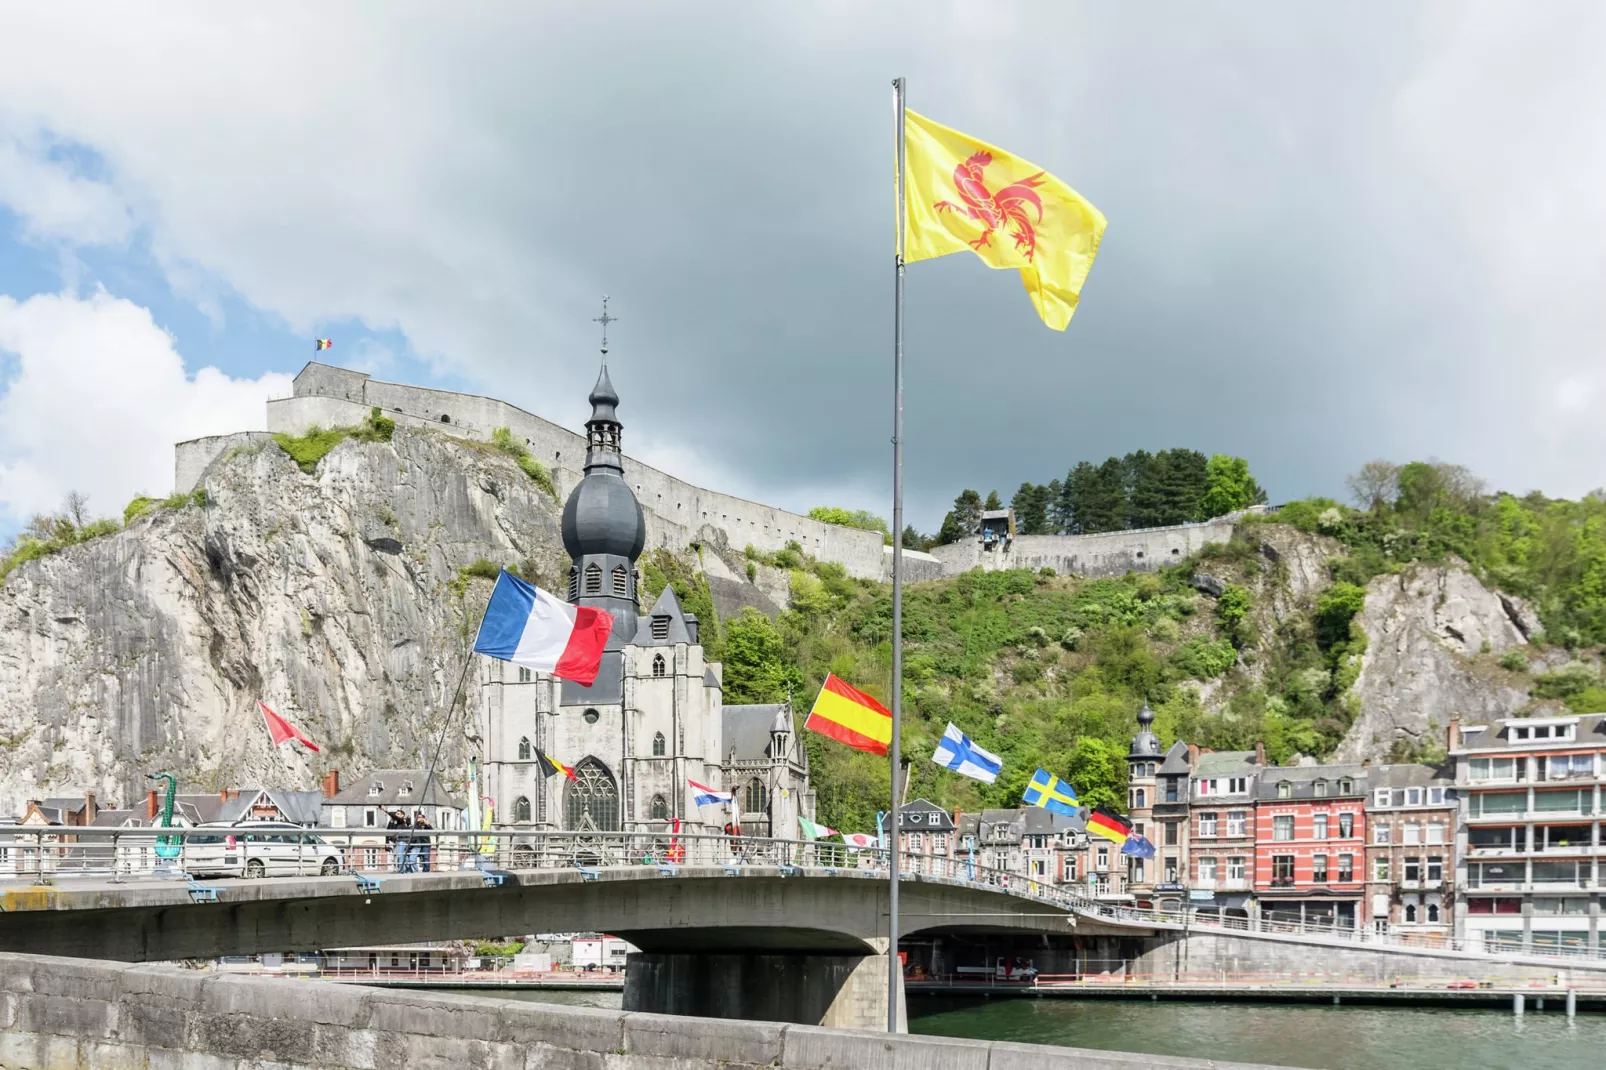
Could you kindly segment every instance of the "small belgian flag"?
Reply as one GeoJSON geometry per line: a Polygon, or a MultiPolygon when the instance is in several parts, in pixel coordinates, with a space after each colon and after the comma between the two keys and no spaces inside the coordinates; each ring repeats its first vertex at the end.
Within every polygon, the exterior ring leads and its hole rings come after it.
{"type": "Polygon", "coordinates": [[[331,348],[333,343],[331,339],[321,338],[315,340],[315,351],[322,351],[331,348]]]}

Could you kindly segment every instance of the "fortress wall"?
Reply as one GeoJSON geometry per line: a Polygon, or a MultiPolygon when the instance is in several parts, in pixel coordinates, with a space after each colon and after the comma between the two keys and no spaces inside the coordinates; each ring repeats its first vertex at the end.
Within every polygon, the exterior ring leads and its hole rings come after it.
{"type": "MultiPolygon", "coordinates": [[[[584,437],[500,400],[372,380],[359,373],[313,364],[297,377],[294,397],[268,402],[268,430],[299,435],[315,424],[325,427],[358,424],[375,404],[400,424],[488,441],[494,428],[505,427],[529,445],[534,456],[551,470],[560,496],[565,496],[581,479],[587,442],[584,437]]],[[[881,534],[825,524],[794,513],[694,486],[626,456],[624,460],[625,477],[635,490],[647,520],[647,548],[682,549],[693,541],[721,541],[738,552],[749,544],[764,552],[776,552],[795,540],[813,557],[839,562],[856,578],[882,579],[885,572],[881,534]]]]}
{"type": "Polygon", "coordinates": [[[176,444],[174,492],[188,494],[198,487],[206,469],[215,461],[237,447],[265,443],[271,436],[263,432],[236,432],[228,434],[204,437],[176,444]]]}
{"type": "Polygon", "coordinates": [[[984,551],[978,538],[933,548],[931,554],[941,561],[947,575],[954,575],[979,566],[987,570],[1052,568],[1058,574],[1097,578],[1117,576],[1133,571],[1152,571],[1178,562],[1208,544],[1229,541],[1235,524],[1234,518],[1225,517],[1197,524],[1081,535],[1018,535],[1007,550],[984,551]]]}

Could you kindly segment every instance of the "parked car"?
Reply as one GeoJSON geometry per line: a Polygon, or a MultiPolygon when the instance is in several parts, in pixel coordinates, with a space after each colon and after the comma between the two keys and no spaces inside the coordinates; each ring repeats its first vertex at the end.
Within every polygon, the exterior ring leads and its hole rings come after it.
{"type": "Polygon", "coordinates": [[[237,876],[249,878],[288,875],[332,875],[340,873],[344,867],[341,848],[293,824],[263,821],[232,824],[216,823],[199,826],[197,834],[186,837],[182,861],[185,872],[197,876],[237,876]]]}

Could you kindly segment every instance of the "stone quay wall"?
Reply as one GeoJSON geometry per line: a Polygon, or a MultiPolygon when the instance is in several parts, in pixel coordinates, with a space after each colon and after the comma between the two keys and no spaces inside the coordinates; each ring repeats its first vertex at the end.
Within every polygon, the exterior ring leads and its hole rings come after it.
{"type": "Polygon", "coordinates": [[[787,1024],[683,1017],[527,1003],[513,1000],[351,986],[315,981],[216,975],[170,967],[0,954],[0,1070],[215,1070],[243,1066],[266,1070],[394,1070],[429,1066],[519,1070],[552,1067],[640,1070],[905,1068],[928,1070],[1138,1070],[1144,1068],[1255,1070],[1247,1064],[1007,1043],[921,1037],[787,1024]]]}

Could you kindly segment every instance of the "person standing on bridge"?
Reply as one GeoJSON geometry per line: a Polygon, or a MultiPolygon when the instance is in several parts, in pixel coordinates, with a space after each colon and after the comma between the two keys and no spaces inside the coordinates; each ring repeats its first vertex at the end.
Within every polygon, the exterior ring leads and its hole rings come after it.
{"type": "Polygon", "coordinates": [[[413,819],[413,829],[418,830],[424,830],[426,834],[415,837],[415,844],[413,853],[418,865],[418,869],[423,872],[429,872],[431,868],[431,860],[433,841],[426,833],[434,828],[421,810],[416,810],[413,819]]]}
{"type": "Polygon", "coordinates": [[[389,819],[387,825],[387,839],[391,845],[393,858],[393,870],[398,873],[409,872],[408,854],[409,846],[408,838],[402,830],[408,829],[408,822],[403,810],[387,811],[389,819]]]}

